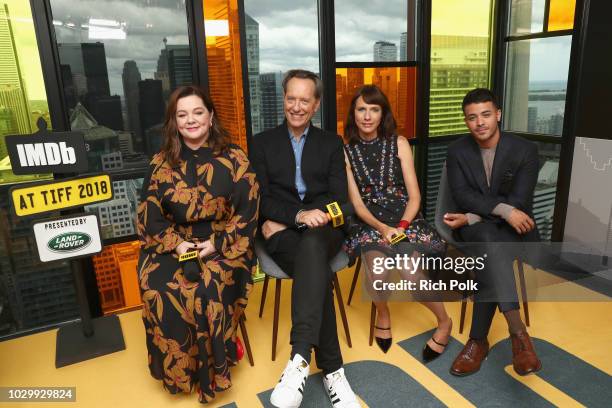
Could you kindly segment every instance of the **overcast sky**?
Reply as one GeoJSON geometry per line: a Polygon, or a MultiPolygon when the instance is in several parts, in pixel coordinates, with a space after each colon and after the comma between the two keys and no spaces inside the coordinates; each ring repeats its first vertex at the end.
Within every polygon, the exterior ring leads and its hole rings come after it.
{"type": "MultiPolygon", "coordinates": [[[[124,62],[129,59],[135,60],[143,78],[152,78],[163,43],[163,38],[167,38],[169,44],[188,44],[186,15],[182,0],[155,0],[153,4],[164,4],[169,7],[144,7],[145,0],[51,0],[53,18],[64,22],[71,21],[79,25],[87,22],[90,17],[124,21],[127,25],[127,40],[104,40],[111,90],[115,94],[123,94],[121,76],[124,62]]],[[[244,0],[246,12],[259,23],[260,72],[285,71],[290,68],[303,67],[319,72],[318,41],[318,28],[316,0],[244,0]]],[[[338,61],[373,61],[373,43],[382,40],[397,44],[399,57],[400,35],[407,30],[407,0],[335,0],[336,50],[338,61]]],[[[433,4],[432,34],[484,36],[488,34],[490,0],[435,0],[433,4]]],[[[531,80],[567,79],[567,70],[551,69],[566,64],[569,57],[569,41],[561,39],[535,41],[532,49],[531,80]]],[[[75,28],[55,27],[58,42],[90,42],[87,30],[75,28]]]]}

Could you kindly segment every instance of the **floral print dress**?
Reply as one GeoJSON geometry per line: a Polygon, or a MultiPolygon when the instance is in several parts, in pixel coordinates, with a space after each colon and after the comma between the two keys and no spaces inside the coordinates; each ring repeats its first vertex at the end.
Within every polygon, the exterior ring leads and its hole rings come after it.
{"type": "MultiPolygon", "coordinates": [[[[393,136],[387,139],[377,138],[372,141],[365,141],[361,140],[357,143],[344,145],[356,183],[363,201],[368,210],[381,222],[394,227],[401,220],[408,202],[408,195],[405,185],[400,160],[398,156],[397,135],[393,136]]],[[[432,227],[423,218],[419,212],[412,221],[409,228],[406,232],[407,238],[404,242],[412,244],[410,248],[426,255],[443,255],[446,250],[446,243],[432,227]]],[[[343,248],[352,260],[356,259],[363,251],[371,248],[394,254],[396,248],[391,246],[376,229],[364,223],[360,223],[345,241],[343,248]]]]}
{"type": "Polygon", "coordinates": [[[150,373],[171,393],[199,391],[199,402],[205,403],[214,399],[215,393],[231,387],[229,368],[237,363],[235,341],[237,326],[252,287],[252,275],[256,267],[252,244],[256,231],[259,200],[259,187],[246,155],[239,147],[231,145],[227,151],[219,155],[214,155],[211,148],[205,146],[193,151],[183,144],[178,166],[172,168],[164,158],[163,152],[156,154],[151,161],[148,177],[144,181],[141,202],[138,208],[137,225],[141,248],[138,267],[150,373]],[[181,241],[201,242],[210,239],[217,251],[202,260],[201,281],[192,283],[185,279],[175,249],[181,241]]]}

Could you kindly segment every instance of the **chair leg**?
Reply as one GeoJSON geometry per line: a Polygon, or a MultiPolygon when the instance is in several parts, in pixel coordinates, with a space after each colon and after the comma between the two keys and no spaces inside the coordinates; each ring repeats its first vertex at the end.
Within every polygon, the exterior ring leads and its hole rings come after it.
{"type": "Polygon", "coordinates": [[[464,325],[466,312],[467,303],[467,299],[465,298],[463,298],[461,302],[461,309],[460,320],[459,333],[462,334],[463,332],[464,325]]]}
{"type": "Polygon", "coordinates": [[[369,345],[370,346],[372,346],[373,342],[374,335],[374,331],[376,316],[376,308],[374,302],[371,302],[371,309],[370,324],[369,345]]]}
{"type": "Polygon", "coordinates": [[[254,366],[254,362],[251,349],[248,335],[245,323],[245,318],[244,314],[240,317],[239,322],[240,328],[247,353],[248,358],[251,366],[254,366]]]}
{"type": "Polygon", "coordinates": [[[261,318],[262,316],[265,303],[268,286],[269,280],[269,275],[265,275],[262,293],[259,312],[259,317],[261,318]]]}
{"type": "Polygon", "coordinates": [[[358,278],[359,272],[361,268],[361,257],[358,257],[355,266],[354,273],[352,281],[348,299],[347,305],[350,305],[354,292],[358,278]]]}
{"type": "Polygon", "coordinates": [[[523,306],[524,310],[526,326],[530,327],[529,311],[528,307],[527,292],[525,279],[524,272],[524,266],[522,261],[518,259],[517,263],[519,275],[519,281],[523,306]]]}
{"type": "Polygon", "coordinates": [[[272,346],[272,361],[275,361],[276,356],[277,336],[278,332],[279,316],[280,300],[282,279],[277,278],[275,288],[274,313],[273,323],[272,346]]]}
{"type": "Polygon", "coordinates": [[[352,347],[352,345],[348,323],[344,306],[340,287],[336,272],[335,274],[334,272],[333,283],[336,292],[338,304],[347,341],[349,347],[352,347]]]}

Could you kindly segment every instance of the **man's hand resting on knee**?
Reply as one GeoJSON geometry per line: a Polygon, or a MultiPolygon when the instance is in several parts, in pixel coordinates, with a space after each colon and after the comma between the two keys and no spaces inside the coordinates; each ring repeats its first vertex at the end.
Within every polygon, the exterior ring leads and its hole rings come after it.
{"type": "Polygon", "coordinates": [[[535,225],[534,221],[524,212],[515,208],[513,208],[506,220],[515,230],[519,234],[524,234],[529,232],[534,229],[535,225]]]}
{"type": "Polygon", "coordinates": [[[281,223],[276,222],[271,220],[268,220],[263,223],[262,228],[262,233],[265,239],[267,240],[273,235],[276,233],[281,231],[287,228],[287,226],[281,223]]]}

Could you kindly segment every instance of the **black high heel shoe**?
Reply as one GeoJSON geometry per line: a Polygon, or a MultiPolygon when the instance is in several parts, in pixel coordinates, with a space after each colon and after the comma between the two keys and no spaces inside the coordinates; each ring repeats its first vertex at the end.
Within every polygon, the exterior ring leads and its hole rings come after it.
{"type": "MultiPolygon", "coordinates": [[[[387,353],[389,349],[392,344],[392,337],[388,338],[383,338],[376,336],[375,337],[376,343],[381,350],[385,353],[387,353]]],[[[381,330],[388,330],[392,329],[390,327],[386,328],[382,328],[377,326],[375,326],[376,329],[381,330]]]]}
{"type": "MultiPolygon", "coordinates": [[[[448,340],[446,344],[439,343],[432,335],[431,340],[438,345],[444,348],[442,352],[438,352],[429,347],[429,346],[426,342],[422,352],[422,359],[425,364],[437,358],[443,354],[446,349],[448,342],[448,340]]],[[[450,340],[450,332],[452,332],[452,321],[451,319],[450,331],[448,336],[450,340]]]]}

